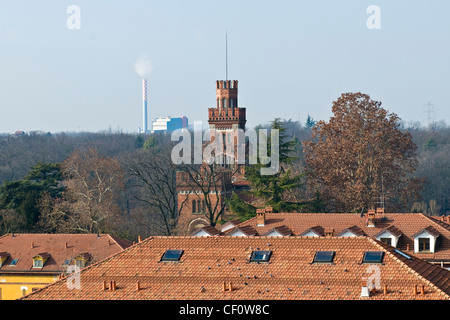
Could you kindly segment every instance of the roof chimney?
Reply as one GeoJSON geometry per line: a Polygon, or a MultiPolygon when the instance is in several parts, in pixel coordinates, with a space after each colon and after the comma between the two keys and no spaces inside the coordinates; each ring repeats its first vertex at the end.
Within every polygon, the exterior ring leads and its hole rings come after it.
{"type": "Polygon", "coordinates": [[[264,226],[265,224],[265,217],[266,209],[258,209],[256,210],[257,218],[257,226],[264,226]]]}
{"type": "Polygon", "coordinates": [[[67,250],[68,246],[68,243],[66,241],[65,243],[65,247],[67,250]]]}
{"type": "Polygon", "coordinates": [[[324,229],[324,236],[328,237],[332,237],[334,234],[334,229],[329,227],[328,227],[324,229]]]}
{"type": "Polygon", "coordinates": [[[34,248],[34,242],[31,242],[31,248],[34,248]]]}
{"type": "Polygon", "coordinates": [[[385,217],[385,209],[383,208],[377,208],[376,211],[376,217],[380,219],[385,217]]]}
{"type": "Polygon", "coordinates": [[[223,282],[223,292],[230,291],[230,292],[233,291],[233,287],[232,282],[223,282]]]}
{"type": "Polygon", "coordinates": [[[361,297],[369,297],[370,295],[370,291],[367,284],[367,278],[363,278],[361,285],[362,286],[361,291],[361,297]]]}
{"type": "Polygon", "coordinates": [[[367,219],[367,227],[375,227],[375,220],[374,222],[375,218],[376,212],[374,209],[370,209],[368,212],[367,219]]]}

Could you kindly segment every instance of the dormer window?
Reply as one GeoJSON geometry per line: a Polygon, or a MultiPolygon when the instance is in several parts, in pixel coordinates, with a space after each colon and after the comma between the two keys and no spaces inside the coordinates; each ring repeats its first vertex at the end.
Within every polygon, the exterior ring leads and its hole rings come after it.
{"type": "Polygon", "coordinates": [[[430,238],[426,237],[422,238],[418,238],[418,248],[417,252],[430,252],[430,238]]]}
{"type": "Polygon", "coordinates": [[[390,226],[390,227],[383,230],[374,236],[377,240],[393,247],[397,247],[397,245],[399,238],[402,234],[401,231],[394,226],[390,226]]]}
{"type": "Polygon", "coordinates": [[[428,227],[423,229],[413,235],[414,241],[414,252],[417,253],[435,253],[437,238],[438,238],[440,234],[437,230],[430,226],[428,227]]]}
{"type": "Polygon", "coordinates": [[[43,268],[46,262],[50,256],[50,254],[46,253],[41,253],[33,257],[33,268],[43,268]]]}
{"type": "Polygon", "coordinates": [[[337,237],[356,237],[365,236],[365,234],[362,229],[357,226],[353,226],[351,227],[346,229],[337,234],[337,237]]]}
{"type": "Polygon", "coordinates": [[[81,269],[85,267],[87,264],[90,258],[90,254],[88,253],[82,253],[75,257],[75,265],[81,269]]]}
{"type": "Polygon", "coordinates": [[[76,266],[80,268],[81,269],[85,267],[86,263],[83,259],[76,259],[75,262],[76,266]]]}
{"type": "Polygon", "coordinates": [[[34,259],[33,262],[33,268],[42,268],[43,266],[43,261],[40,259],[34,259]]]}
{"type": "MultiPolygon", "coordinates": [[[[299,236],[306,237],[322,237],[325,235],[325,231],[323,227],[319,226],[314,226],[316,227],[312,227],[300,234],[299,236]]],[[[327,231],[329,231],[328,229],[327,231]]]]}
{"type": "Polygon", "coordinates": [[[10,256],[9,253],[5,252],[0,252],[0,268],[2,267],[4,263],[8,258],[10,256]]]}

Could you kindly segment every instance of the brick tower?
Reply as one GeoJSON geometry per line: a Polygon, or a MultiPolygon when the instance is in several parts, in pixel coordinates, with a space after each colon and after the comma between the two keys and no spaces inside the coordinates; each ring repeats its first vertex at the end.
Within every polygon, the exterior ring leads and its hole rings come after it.
{"type": "MultiPolygon", "coordinates": [[[[238,80],[218,80],[216,83],[216,107],[208,108],[208,120],[211,137],[211,142],[216,137],[221,137],[224,143],[222,152],[225,156],[229,154],[226,149],[226,141],[230,142],[230,139],[234,139],[235,150],[234,155],[236,155],[237,141],[237,136],[232,134],[239,129],[245,130],[246,118],[246,109],[238,107],[238,80]]],[[[178,205],[183,207],[180,213],[179,224],[180,233],[190,234],[197,229],[204,226],[208,226],[209,222],[203,213],[205,209],[205,202],[203,194],[199,191],[192,187],[193,184],[188,174],[184,172],[177,172],[176,176],[178,196],[178,205]]],[[[211,201],[220,203],[224,203],[224,196],[230,196],[233,187],[233,183],[240,181],[244,173],[244,169],[239,167],[235,162],[235,157],[225,161],[219,175],[216,180],[219,185],[214,185],[212,193],[220,195],[211,201]]]]}
{"type": "Polygon", "coordinates": [[[237,142],[238,144],[237,130],[240,129],[245,130],[246,118],[246,109],[238,107],[238,80],[218,80],[216,83],[216,108],[208,108],[208,120],[211,137],[212,142],[216,136],[220,136],[223,143],[223,148],[222,152],[224,156],[224,161],[225,165],[231,166],[235,167],[237,151],[237,142]],[[234,148],[233,153],[227,152],[226,144],[233,142],[234,148]]]}
{"type": "Polygon", "coordinates": [[[217,130],[230,130],[234,128],[245,129],[246,117],[246,109],[238,107],[238,80],[218,80],[216,83],[216,108],[208,108],[208,121],[210,128],[214,128],[217,130]]]}

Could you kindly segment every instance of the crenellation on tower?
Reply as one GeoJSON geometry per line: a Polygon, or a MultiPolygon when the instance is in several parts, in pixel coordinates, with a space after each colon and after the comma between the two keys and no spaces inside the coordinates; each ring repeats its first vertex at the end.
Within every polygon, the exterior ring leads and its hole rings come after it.
{"type": "Polygon", "coordinates": [[[245,108],[240,108],[238,105],[238,80],[216,80],[216,108],[208,108],[208,121],[210,125],[214,125],[217,130],[218,128],[225,129],[231,129],[235,123],[241,129],[245,130],[246,116],[245,108]]]}

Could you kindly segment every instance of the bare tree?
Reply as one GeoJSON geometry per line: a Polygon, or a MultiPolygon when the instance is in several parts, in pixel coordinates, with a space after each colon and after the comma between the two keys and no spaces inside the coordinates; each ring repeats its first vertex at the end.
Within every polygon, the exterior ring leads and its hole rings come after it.
{"type": "Polygon", "coordinates": [[[215,164],[209,164],[205,163],[199,164],[184,164],[180,166],[180,171],[185,172],[185,177],[179,187],[186,189],[189,196],[193,199],[197,199],[201,206],[200,211],[212,227],[215,226],[226,210],[227,204],[227,199],[230,199],[232,195],[232,184],[231,179],[234,174],[239,170],[239,166],[224,167],[226,166],[215,164]]]}
{"type": "Polygon", "coordinates": [[[112,158],[102,158],[95,149],[90,149],[86,152],[76,151],[70,157],[63,162],[62,169],[65,179],[66,192],[65,199],[69,205],[71,213],[69,217],[69,225],[74,231],[90,233],[101,232],[111,232],[120,224],[121,212],[119,203],[120,195],[124,187],[124,173],[116,159],[112,158]]]}
{"type": "Polygon", "coordinates": [[[131,180],[130,187],[136,191],[132,192],[134,198],[144,205],[144,210],[145,219],[151,222],[148,226],[150,234],[169,235],[173,235],[177,233],[177,226],[179,217],[187,198],[179,203],[177,197],[176,173],[177,167],[171,160],[169,146],[162,147],[157,146],[147,149],[140,149],[125,158],[123,161],[131,180]]]}

